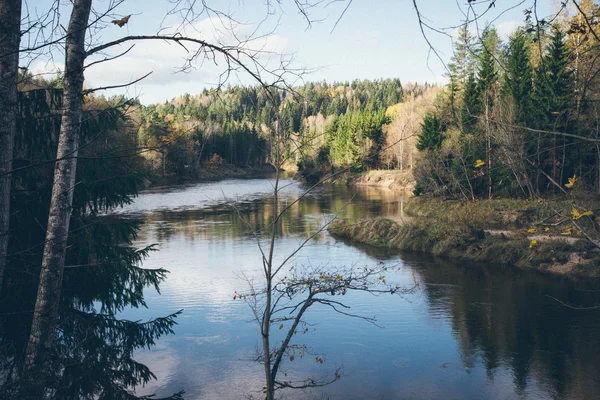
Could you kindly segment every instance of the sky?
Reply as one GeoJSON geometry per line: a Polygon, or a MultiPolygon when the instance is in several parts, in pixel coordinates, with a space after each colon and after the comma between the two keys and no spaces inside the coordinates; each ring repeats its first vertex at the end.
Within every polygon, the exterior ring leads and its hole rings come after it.
{"type": "MultiPolygon", "coordinates": [[[[231,15],[236,22],[224,22],[213,15],[204,15],[183,33],[190,36],[228,45],[238,44],[240,39],[252,39],[244,43],[245,49],[252,52],[261,51],[259,61],[268,70],[277,69],[282,59],[289,63],[289,69],[307,71],[300,79],[293,73],[285,76],[294,85],[309,81],[339,82],[360,79],[399,78],[403,83],[414,82],[446,83],[444,65],[430,49],[421,31],[412,0],[353,0],[342,16],[348,0],[321,3],[309,11],[314,22],[310,26],[294,5],[293,0],[280,0],[281,7],[266,17],[265,1],[246,0],[218,1],[205,0],[211,7],[231,15]]],[[[194,64],[188,72],[180,72],[189,53],[181,46],[155,41],[136,42],[133,49],[117,60],[97,64],[87,69],[85,85],[89,88],[120,85],[133,81],[150,72],[150,76],[132,86],[98,92],[108,96],[116,94],[138,97],[143,104],[162,102],[185,93],[196,94],[219,83],[219,77],[226,69],[223,59],[194,64]]],[[[153,35],[163,28],[163,33],[174,32],[180,21],[178,16],[165,16],[175,0],[125,0],[115,11],[114,18],[131,14],[129,22],[121,28],[110,23],[92,37],[95,44],[103,43],[128,35],[153,35]]],[[[417,5],[426,23],[435,28],[443,28],[443,33],[427,30],[425,34],[445,64],[452,56],[452,40],[468,9],[467,0],[417,0],[417,5]]],[[[531,4],[527,1],[497,0],[497,4],[478,23],[479,28],[492,21],[505,39],[524,19],[523,9],[531,4]]],[[[35,73],[62,67],[63,55],[55,53],[52,63],[37,59],[30,67],[35,73]]],[[[250,85],[257,83],[248,73],[233,73],[227,82],[233,85],[250,85]]],[[[27,9],[31,16],[49,7],[50,0],[28,0],[27,9]]],[[[107,50],[103,56],[91,57],[90,61],[122,53],[129,45],[120,45],[107,50]]],[[[538,1],[538,11],[542,16],[553,10],[553,1],[538,1]]],[[[69,3],[63,1],[61,11],[63,27],[68,25],[69,3]]],[[[95,0],[93,4],[96,11],[104,11],[111,0],[95,0]]],[[[489,8],[489,1],[481,0],[473,3],[479,13],[489,8]]],[[[262,71],[263,79],[269,80],[273,77],[262,71]]],[[[476,33],[477,27],[473,23],[470,29],[476,33]]]]}

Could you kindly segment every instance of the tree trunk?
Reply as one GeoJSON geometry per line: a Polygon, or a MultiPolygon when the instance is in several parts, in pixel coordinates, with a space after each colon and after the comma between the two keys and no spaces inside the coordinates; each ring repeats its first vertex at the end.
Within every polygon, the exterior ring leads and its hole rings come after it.
{"type": "Polygon", "coordinates": [[[1,293],[8,249],[10,210],[11,176],[14,142],[16,127],[18,66],[20,38],[21,0],[0,1],[0,293],[1,293]]]}
{"type": "Polygon", "coordinates": [[[486,150],[488,169],[487,173],[488,175],[488,199],[491,200],[492,196],[492,180],[491,171],[492,167],[491,148],[491,137],[489,117],[489,94],[486,88],[486,99],[485,97],[486,105],[485,111],[486,137],[486,150]]]}
{"type": "Polygon", "coordinates": [[[66,41],[66,52],[64,86],[63,109],[49,216],[36,302],[31,330],[25,361],[22,392],[25,398],[41,398],[44,390],[44,384],[47,371],[45,367],[47,355],[52,344],[60,299],[64,265],[74,189],[82,119],[84,67],[85,53],[85,38],[92,0],[74,0],[66,41]]]}

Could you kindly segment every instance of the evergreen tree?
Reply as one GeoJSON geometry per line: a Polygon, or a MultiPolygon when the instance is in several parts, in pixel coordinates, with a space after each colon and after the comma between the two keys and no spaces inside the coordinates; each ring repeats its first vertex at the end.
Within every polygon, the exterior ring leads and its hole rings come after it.
{"type": "Polygon", "coordinates": [[[497,59],[499,51],[500,41],[495,27],[487,27],[482,34],[482,48],[479,60],[478,77],[478,84],[483,104],[484,128],[486,143],[487,172],[488,182],[488,199],[492,197],[493,186],[492,167],[492,139],[490,121],[496,84],[498,80],[498,72],[497,59]]]}
{"type": "Polygon", "coordinates": [[[473,39],[468,29],[468,25],[464,24],[459,29],[457,39],[454,44],[454,52],[450,62],[448,64],[450,82],[449,87],[452,93],[456,93],[459,92],[465,88],[467,79],[474,67],[472,54],[473,50],[473,39]]]}
{"type": "MultiPolygon", "coordinates": [[[[549,46],[535,75],[535,90],[534,97],[536,116],[535,124],[538,129],[560,132],[566,132],[571,128],[570,117],[574,87],[574,81],[572,72],[569,68],[569,55],[562,31],[557,27],[553,27],[549,46]]],[[[547,174],[552,176],[555,181],[564,181],[565,175],[570,176],[574,173],[579,162],[576,148],[571,147],[572,139],[562,136],[540,134],[537,139],[535,161],[538,167],[547,174]]]]}
{"type": "MultiPolygon", "coordinates": [[[[129,203],[142,184],[144,174],[131,171],[140,171],[141,158],[119,157],[123,150],[135,146],[136,133],[125,116],[125,110],[133,104],[126,102],[113,103],[89,96],[82,123],[82,142],[87,144],[80,151],[65,261],[66,265],[53,341],[48,350],[48,366],[43,376],[36,376],[45,389],[45,399],[136,399],[130,389],[153,380],[153,372],[133,358],[134,350],[152,345],[156,339],[172,332],[176,314],[143,323],[123,320],[116,317],[124,308],[144,306],[144,288],[157,287],[166,276],[166,271],[145,269],[138,264],[153,248],[136,249],[132,243],[140,225],[137,221],[118,221],[101,215],[111,209],[129,203]],[[105,140],[98,140],[100,133],[105,140]]],[[[0,347],[0,359],[12,361],[0,365],[0,398],[15,398],[24,354],[28,341],[31,322],[31,308],[37,293],[37,276],[41,266],[41,252],[31,250],[43,243],[46,227],[39,222],[47,220],[54,165],[47,163],[38,164],[35,160],[55,159],[61,118],[56,111],[62,108],[63,94],[61,89],[42,89],[20,93],[17,127],[18,171],[13,178],[15,212],[11,215],[13,228],[9,244],[11,269],[8,277],[11,283],[0,300],[0,342],[12,344],[0,347]]]]}
{"type": "Polygon", "coordinates": [[[529,41],[525,32],[519,30],[512,35],[509,42],[503,86],[503,93],[510,98],[513,108],[513,122],[518,125],[527,124],[531,118],[532,108],[533,72],[530,61],[529,48],[529,41]]]}
{"type": "Polygon", "coordinates": [[[470,134],[474,131],[477,121],[478,116],[481,111],[481,100],[480,91],[473,71],[471,71],[467,78],[463,94],[460,117],[461,127],[462,132],[466,134],[470,134]]]}
{"type": "Polygon", "coordinates": [[[443,141],[444,137],[439,119],[434,115],[427,114],[424,118],[422,125],[421,133],[418,139],[417,148],[419,151],[430,150],[435,150],[440,149],[443,141]]]}
{"type": "Polygon", "coordinates": [[[491,102],[492,98],[492,90],[494,85],[498,79],[498,64],[497,59],[499,51],[500,40],[497,33],[496,29],[492,27],[487,27],[482,34],[482,46],[479,57],[477,74],[478,78],[478,87],[483,100],[486,101],[491,102]]]}

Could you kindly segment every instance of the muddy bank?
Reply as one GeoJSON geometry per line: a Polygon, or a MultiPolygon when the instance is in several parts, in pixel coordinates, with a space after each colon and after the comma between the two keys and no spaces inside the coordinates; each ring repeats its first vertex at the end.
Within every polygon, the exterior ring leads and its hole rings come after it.
{"type": "Polygon", "coordinates": [[[410,171],[408,170],[401,171],[397,170],[372,170],[359,173],[346,173],[341,175],[332,181],[332,183],[359,186],[368,186],[388,188],[411,194],[414,189],[414,180],[410,171]]]}

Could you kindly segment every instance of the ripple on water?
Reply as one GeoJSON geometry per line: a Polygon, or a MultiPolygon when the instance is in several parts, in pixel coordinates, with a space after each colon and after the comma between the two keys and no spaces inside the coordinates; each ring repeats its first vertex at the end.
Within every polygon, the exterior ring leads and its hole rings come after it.
{"type": "MultiPolygon", "coordinates": [[[[289,373],[318,375],[343,364],[346,377],[325,389],[328,399],[394,398],[426,399],[600,398],[600,312],[579,313],[562,307],[545,294],[580,304],[600,303],[600,292],[578,290],[587,283],[571,284],[520,271],[470,268],[424,255],[390,253],[367,247],[357,247],[338,241],[324,232],[290,260],[297,269],[303,266],[375,265],[380,260],[391,266],[399,262],[400,269],[388,272],[386,280],[409,287],[418,282],[421,289],[404,297],[361,293],[342,297],[352,314],[378,318],[375,326],[364,319],[348,318],[326,307],[312,307],[306,315],[309,331],[295,340],[327,356],[328,362],[322,366],[309,359],[284,364],[289,373]]],[[[136,245],[158,244],[158,250],[143,263],[146,268],[167,268],[170,272],[159,294],[147,292],[148,309],[128,310],[123,315],[143,320],[184,309],[173,336],[162,338],[154,349],[140,353],[140,360],[148,364],[159,379],[138,393],[165,395],[184,389],[190,399],[242,398],[249,393],[261,393],[261,368],[250,361],[261,336],[247,304],[233,299],[234,293],[248,290],[248,279],[260,287],[261,260],[255,239],[238,219],[238,211],[253,228],[267,230],[272,213],[268,195],[273,186],[268,180],[232,180],[215,183],[190,184],[180,188],[158,188],[142,193],[133,204],[117,212],[122,217],[143,219],[144,223],[136,245]],[[235,198],[237,211],[227,202],[235,198]]],[[[353,196],[341,216],[354,220],[371,216],[399,217],[401,198],[371,190],[323,186],[292,207],[281,223],[282,235],[277,238],[276,257],[280,261],[353,196]]],[[[289,202],[303,189],[299,183],[289,181],[281,203],[289,202]]]]}

